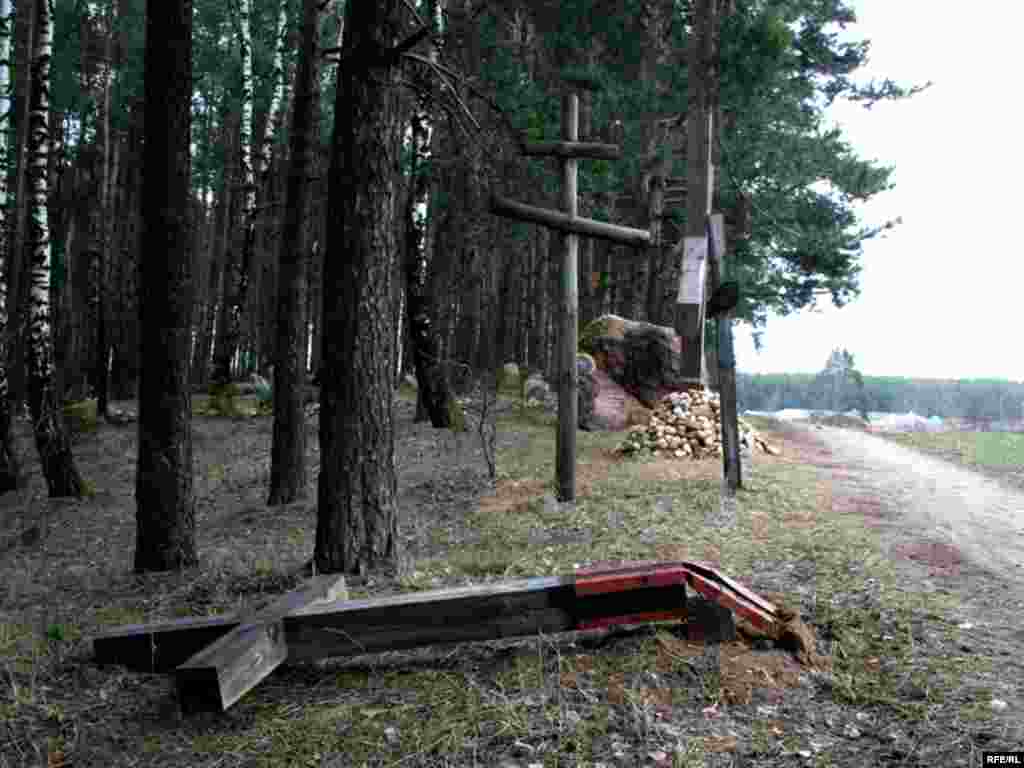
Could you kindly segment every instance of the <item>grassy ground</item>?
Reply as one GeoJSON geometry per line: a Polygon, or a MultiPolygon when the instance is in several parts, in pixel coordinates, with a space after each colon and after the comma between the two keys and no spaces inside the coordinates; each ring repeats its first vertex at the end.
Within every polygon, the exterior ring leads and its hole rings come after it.
{"type": "MultiPolygon", "coordinates": [[[[578,504],[565,508],[553,500],[554,417],[519,407],[511,400],[499,423],[498,483],[480,493],[480,460],[471,434],[444,438],[426,428],[404,432],[397,440],[407,553],[397,574],[352,587],[355,596],[568,572],[585,563],[648,558],[710,560],[731,576],[795,610],[815,629],[825,668],[803,667],[784,651],[742,640],[711,649],[689,643],[679,625],[541,637],[369,656],[280,670],[224,715],[179,719],[169,678],[93,666],[89,635],[124,623],[243,609],[299,583],[298,568],[310,554],[316,510],[304,503],[273,511],[263,506],[270,419],[195,417],[202,567],[186,574],[133,576],[128,567],[132,542],[134,431],[101,427],[77,450],[81,465],[97,482],[95,497],[79,502],[49,502],[30,490],[2,501],[12,529],[37,521],[44,533],[37,545],[16,544],[0,557],[0,716],[0,767],[5,766],[527,766],[761,766],[974,765],[979,744],[1012,747],[999,715],[987,706],[997,688],[988,678],[998,660],[984,650],[958,651],[952,591],[918,592],[882,556],[877,532],[841,503],[817,463],[823,459],[772,421],[753,419],[783,451],[782,457],[756,456],[735,505],[722,504],[718,461],[622,460],[613,452],[623,434],[578,434],[578,504]]],[[[405,391],[398,420],[411,421],[411,393],[405,391]]],[[[315,430],[311,428],[310,463],[316,464],[315,430]]]]}
{"type": "Polygon", "coordinates": [[[942,458],[1000,480],[1018,489],[1024,489],[1024,434],[1000,432],[976,432],[952,431],[933,433],[918,432],[900,433],[877,433],[885,438],[922,452],[942,458]]]}

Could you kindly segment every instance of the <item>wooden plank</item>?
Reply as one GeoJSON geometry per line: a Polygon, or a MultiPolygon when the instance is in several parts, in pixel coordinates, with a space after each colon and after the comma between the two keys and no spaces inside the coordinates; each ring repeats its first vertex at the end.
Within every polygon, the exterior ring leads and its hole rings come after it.
{"type": "MultiPolygon", "coordinates": [[[[562,266],[559,277],[560,291],[560,324],[558,340],[558,429],[556,435],[556,476],[558,500],[562,502],[576,502],[576,439],[578,427],[577,374],[576,356],[578,341],[578,235],[567,232],[564,236],[562,266]]],[[[577,218],[577,160],[566,156],[562,161],[562,210],[571,219],[577,218]]],[[[563,96],[562,113],[562,137],[570,144],[578,138],[579,107],[577,95],[568,93],[563,96]]]]}
{"type": "Polygon", "coordinates": [[[609,241],[633,247],[647,245],[650,240],[650,231],[610,224],[583,217],[571,217],[565,213],[523,204],[492,193],[489,208],[491,213],[513,219],[545,225],[560,231],[609,241]]]}
{"type": "Polygon", "coordinates": [[[604,81],[592,72],[585,69],[581,69],[570,67],[562,71],[561,78],[564,83],[579,89],[595,92],[604,90],[604,81]]]}
{"type": "Polygon", "coordinates": [[[613,569],[601,568],[584,568],[576,571],[575,591],[578,596],[612,593],[654,587],[666,587],[685,583],[689,569],[683,563],[660,563],[656,561],[639,561],[626,564],[613,569]]]}
{"type": "Polygon", "coordinates": [[[621,158],[621,147],[617,145],[592,142],[578,142],[574,138],[561,141],[524,142],[522,154],[530,156],[554,156],[567,159],[595,159],[616,160],[621,158]]]}
{"type": "MultiPolygon", "coordinates": [[[[718,337],[718,372],[723,464],[723,473],[726,493],[733,494],[742,486],[742,475],[739,440],[735,361],[731,323],[731,309],[716,318],[718,337]]],[[[726,250],[724,217],[720,212],[709,217],[708,227],[712,273],[712,290],[717,295],[721,289],[726,250]]]]}
{"type": "Polygon", "coordinates": [[[276,669],[289,656],[283,623],[284,617],[294,612],[307,611],[313,606],[336,603],[347,598],[344,577],[334,573],[314,578],[301,589],[288,593],[245,620],[235,628],[186,660],[175,672],[180,706],[185,713],[200,711],[224,711],[276,669]]]}
{"type": "Polygon", "coordinates": [[[667,585],[577,596],[572,575],[511,582],[489,587],[473,588],[460,595],[408,595],[380,600],[356,601],[338,606],[338,610],[285,619],[290,659],[311,659],[395,650],[442,643],[490,640],[527,635],[594,628],[601,626],[678,618],[685,609],[685,584],[674,582],[667,585]]]}
{"type": "Polygon", "coordinates": [[[103,633],[93,640],[94,658],[99,665],[120,664],[137,671],[152,673],[162,673],[171,671],[189,657],[239,626],[241,622],[240,617],[232,615],[204,618],[190,618],[158,623],[125,625],[103,633]]]}
{"type": "MultiPolygon", "coordinates": [[[[149,624],[126,625],[99,635],[94,640],[95,661],[102,664],[121,664],[135,670],[146,672],[168,672],[179,666],[195,653],[240,626],[244,619],[236,616],[192,618],[149,624]]],[[[446,588],[378,598],[329,603],[318,603],[305,609],[293,611],[285,622],[286,640],[289,644],[289,657],[301,660],[319,657],[309,649],[299,648],[293,655],[291,643],[296,631],[304,626],[306,617],[334,611],[344,611],[357,617],[364,611],[369,617],[378,609],[386,613],[396,613],[424,603],[435,606],[428,611],[432,616],[447,603],[480,600],[483,604],[490,595],[502,600],[506,594],[535,590],[548,590],[575,583],[573,576],[520,580],[458,588],[446,588]]]]}
{"type": "MultiPolygon", "coordinates": [[[[580,571],[578,594],[576,574],[508,581],[499,583],[425,591],[378,598],[321,603],[291,612],[282,621],[289,662],[414,647],[427,644],[471,641],[624,623],[622,617],[634,617],[633,623],[649,622],[641,614],[676,610],[685,604],[684,586],[675,570],[662,575],[659,566],[646,563],[624,569],[592,569],[580,571]]],[[[98,662],[119,663],[141,671],[169,671],[184,662],[212,638],[222,637],[241,625],[237,617],[219,617],[123,627],[105,634],[94,641],[98,662]],[[142,651],[151,644],[160,649],[152,659],[142,651]]]]}
{"type": "MultiPolygon", "coordinates": [[[[202,677],[178,677],[183,710],[224,709],[239,698],[269,666],[282,661],[281,647],[290,661],[405,649],[423,645],[483,640],[678,619],[686,615],[686,586],[751,621],[756,626],[769,631],[776,621],[774,605],[704,563],[643,561],[607,568],[587,568],[570,575],[537,578],[360,600],[328,600],[332,595],[304,590],[289,594],[243,624],[199,655],[216,660],[235,649],[225,664],[198,665],[193,657],[184,667],[205,670],[202,677]]],[[[162,632],[172,632],[180,639],[189,639],[185,626],[197,633],[223,629],[224,618],[219,625],[195,626],[195,620],[145,628],[144,638],[159,637],[162,632]]]]}

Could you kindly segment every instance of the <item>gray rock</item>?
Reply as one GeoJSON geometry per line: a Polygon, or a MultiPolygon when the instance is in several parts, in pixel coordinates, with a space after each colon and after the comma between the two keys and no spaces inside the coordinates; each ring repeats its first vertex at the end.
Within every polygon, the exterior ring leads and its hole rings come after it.
{"type": "Polygon", "coordinates": [[[524,386],[524,395],[526,400],[537,400],[541,402],[546,402],[551,396],[551,389],[547,383],[540,374],[531,374],[527,379],[524,386]]]}
{"type": "Polygon", "coordinates": [[[521,375],[519,367],[515,362],[508,362],[502,366],[501,374],[502,378],[501,382],[502,386],[513,386],[519,384],[521,375]]]}
{"type": "Polygon", "coordinates": [[[577,368],[578,428],[587,431],[595,430],[594,413],[595,400],[600,391],[600,386],[596,377],[597,368],[594,360],[589,354],[581,353],[577,355],[576,364],[577,368]]]}

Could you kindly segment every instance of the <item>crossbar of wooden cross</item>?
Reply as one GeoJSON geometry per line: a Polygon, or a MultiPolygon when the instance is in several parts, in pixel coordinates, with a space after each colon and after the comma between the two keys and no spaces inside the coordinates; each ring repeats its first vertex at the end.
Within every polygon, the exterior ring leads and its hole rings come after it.
{"type": "Polygon", "coordinates": [[[440,643],[475,641],[682,619],[686,616],[686,586],[740,616],[768,634],[777,620],[775,606],[704,563],[644,561],[609,567],[583,568],[570,575],[530,578],[466,587],[440,589],[369,599],[347,600],[342,578],[323,576],[250,616],[189,619],[146,625],[123,626],[94,638],[95,660],[102,664],[120,664],[143,672],[172,672],[176,675],[179,699],[183,712],[224,711],[283,663],[403,649],[440,643]]]}

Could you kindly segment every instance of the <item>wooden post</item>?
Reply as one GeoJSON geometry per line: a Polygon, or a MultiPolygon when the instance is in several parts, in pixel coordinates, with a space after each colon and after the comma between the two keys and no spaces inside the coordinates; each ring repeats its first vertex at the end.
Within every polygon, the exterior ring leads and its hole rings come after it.
{"type": "Polygon", "coordinates": [[[675,328],[681,339],[681,375],[707,382],[703,351],[704,295],[707,250],[706,218],[710,211],[714,178],[714,170],[711,158],[712,112],[709,108],[708,70],[714,43],[713,27],[717,0],[695,0],[695,23],[689,53],[689,105],[687,123],[687,144],[688,183],[686,224],[675,321],[675,328]]]}
{"type": "MultiPolygon", "coordinates": [[[[716,317],[718,337],[718,369],[720,404],[720,415],[723,453],[723,474],[727,492],[733,494],[742,486],[736,390],[735,363],[731,325],[731,309],[716,317]]],[[[724,218],[722,214],[716,213],[708,218],[708,234],[712,293],[717,292],[721,285],[721,277],[724,272],[724,261],[726,252],[724,218]]]]}
{"type": "MultiPolygon", "coordinates": [[[[578,235],[565,232],[562,268],[560,278],[560,352],[558,385],[559,391],[559,419],[556,443],[556,472],[559,501],[570,502],[575,500],[575,470],[576,434],[578,425],[577,378],[576,356],[578,332],[578,235]]],[[[577,159],[565,156],[561,161],[563,170],[562,209],[572,221],[577,215],[577,159]]],[[[563,97],[562,112],[562,137],[567,143],[578,140],[578,95],[567,92],[563,97]]]]}
{"type": "MultiPolygon", "coordinates": [[[[607,159],[620,157],[620,148],[614,145],[578,141],[578,97],[569,90],[563,97],[562,112],[562,142],[524,142],[525,155],[560,157],[563,173],[561,211],[554,211],[509,200],[493,193],[490,198],[490,212],[513,219],[541,224],[564,233],[563,261],[560,277],[560,313],[557,367],[558,373],[559,419],[556,443],[556,476],[559,501],[575,502],[575,459],[578,418],[576,353],[578,332],[578,236],[583,236],[603,239],[633,247],[649,245],[651,232],[597,221],[577,216],[577,158],[607,159]]],[[[585,86],[576,79],[575,85],[585,86]]]]}

